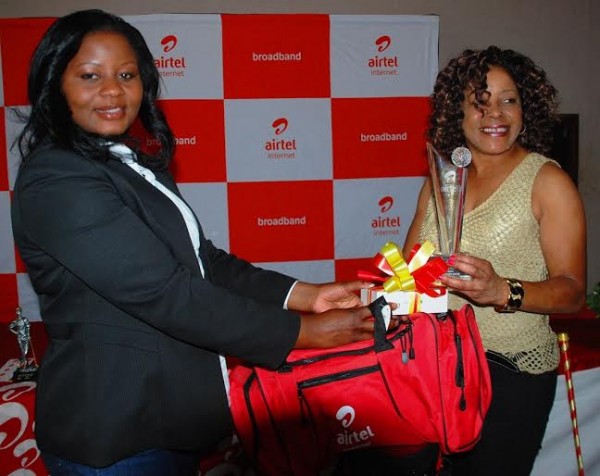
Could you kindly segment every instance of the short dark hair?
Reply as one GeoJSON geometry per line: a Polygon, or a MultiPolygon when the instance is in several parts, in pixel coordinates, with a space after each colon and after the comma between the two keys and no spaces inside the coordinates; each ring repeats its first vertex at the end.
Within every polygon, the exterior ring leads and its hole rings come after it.
{"type": "Polygon", "coordinates": [[[521,99],[522,115],[525,130],[516,141],[528,151],[548,154],[552,145],[552,130],[558,120],[558,112],[557,91],[548,80],[545,71],[524,55],[509,49],[503,50],[494,45],[482,50],[466,50],[459,56],[450,60],[447,66],[439,72],[430,100],[431,110],[427,138],[441,153],[450,154],[455,147],[466,145],[462,128],[463,114],[462,105],[465,90],[470,86],[474,88],[477,100],[481,100],[487,88],[486,76],[491,66],[501,67],[509,74],[515,83],[521,99]]]}
{"type": "Polygon", "coordinates": [[[175,145],[174,136],[162,112],[156,103],[160,90],[160,74],[154,63],[153,57],[141,33],[134,27],[118,16],[96,9],[75,12],[57,19],[45,33],[32,56],[28,80],[28,96],[31,108],[25,127],[17,140],[23,159],[48,139],[58,146],[70,149],[94,159],[104,159],[108,157],[106,142],[96,135],[85,131],[75,124],[63,93],[61,84],[63,74],[68,64],[77,53],[85,36],[95,32],[113,32],[123,35],[129,43],[135,53],[143,87],[143,95],[139,113],[139,117],[144,127],[161,145],[160,150],[153,156],[146,155],[137,150],[139,161],[146,166],[157,169],[166,168],[173,154],[175,145]]]}

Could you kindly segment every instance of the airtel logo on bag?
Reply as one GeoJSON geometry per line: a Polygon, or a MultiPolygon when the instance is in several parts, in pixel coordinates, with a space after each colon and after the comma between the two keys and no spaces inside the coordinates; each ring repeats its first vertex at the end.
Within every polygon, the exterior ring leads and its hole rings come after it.
{"type": "Polygon", "coordinates": [[[349,429],[354,421],[356,416],[354,408],[348,405],[344,406],[340,407],[336,413],[336,418],[341,424],[344,429],[336,435],[336,440],[338,445],[343,447],[354,448],[361,446],[367,446],[370,439],[376,436],[368,424],[364,429],[353,431],[349,429]]]}

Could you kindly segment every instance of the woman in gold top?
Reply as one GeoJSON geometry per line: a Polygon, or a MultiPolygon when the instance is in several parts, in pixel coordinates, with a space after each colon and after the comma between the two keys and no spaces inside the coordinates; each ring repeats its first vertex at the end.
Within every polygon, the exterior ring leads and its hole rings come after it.
{"type": "MultiPolygon", "coordinates": [[[[472,451],[451,457],[452,475],[529,475],[541,444],[554,397],[559,356],[556,338],[548,323],[548,313],[575,312],[584,305],[586,284],[586,236],[583,206],[575,186],[567,174],[553,161],[543,155],[549,152],[553,127],[557,120],[556,90],[549,82],[544,71],[522,54],[491,46],[481,51],[465,50],[438,74],[431,101],[432,110],[427,136],[436,149],[449,155],[457,146],[467,146],[472,154],[466,193],[461,253],[452,258],[454,267],[472,277],[471,281],[445,277],[441,279],[450,290],[450,308],[458,308],[468,301],[473,305],[489,362],[494,394],[480,441],[472,451]]],[[[437,244],[436,222],[430,181],[426,181],[421,191],[415,216],[407,235],[404,251],[408,252],[415,243],[428,239],[437,244]]]]}

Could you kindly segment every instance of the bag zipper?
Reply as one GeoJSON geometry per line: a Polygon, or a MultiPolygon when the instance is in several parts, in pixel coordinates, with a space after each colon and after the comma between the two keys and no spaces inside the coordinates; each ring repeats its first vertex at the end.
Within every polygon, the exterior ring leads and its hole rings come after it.
{"type": "MultiPolygon", "coordinates": [[[[293,366],[294,367],[311,364],[317,362],[339,357],[342,357],[367,354],[375,350],[375,345],[371,345],[364,348],[344,351],[333,352],[312,357],[293,361],[285,362],[276,370],[279,372],[290,372],[293,366]]],[[[412,328],[413,324],[409,322],[404,324],[404,328],[397,331],[396,334],[388,339],[389,342],[393,342],[401,338],[408,333],[412,348],[412,328]]],[[[411,351],[412,358],[414,358],[414,351],[411,351]]]]}
{"type": "MultiPolygon", "coordinates": [[[[314,421],[311,408],[308,402],[304,397],[303,392],[306,389],[333,382],[343,380],[349,379],[380,371],[380,366],[378,364],[370,366],[347,371],[311,378],[297,383],[297,394],[299,401],[301,422],[304,424],[309,424],[311,420],[314,421]]],[[[319,442],[318,431],[316,425],[311,425],[311,427],[315,441],[319,442]]]]}
{"type": "Polygon", "coordinates": [[[306,389],[336,381],[345,380],[380,371],[379,363],[371,366],[325,375],[308,379],[297,383],[297,394],[300,401],[301,417],[303,423],[307,422],[308,420],[304,410],[305,406],[310,414],[308,403],[304,397],[303,392],[306,389]]]}
{"type": "Polygon", "coordinates": [[[297,384],[298,389],[300,390],[336,381],[348,379],[379,371],[381,367],[377,364],[371,366],[354,369],[347,371],[339,372],[322,376],[316,377],[299,382],[297,384]]]}
{"type": "Polygon", "coordinates": [[[462,346],[462,339],[458,332],[456,320],[452,312],[448,313],[454,329],[454,341],[457,357],[457,361],[455,373],[455,385],[461,389],[461,397],[459,401],[459,409],[462,411],[466,411],[467,405],[465,393],[464,360],[462,346]]]}

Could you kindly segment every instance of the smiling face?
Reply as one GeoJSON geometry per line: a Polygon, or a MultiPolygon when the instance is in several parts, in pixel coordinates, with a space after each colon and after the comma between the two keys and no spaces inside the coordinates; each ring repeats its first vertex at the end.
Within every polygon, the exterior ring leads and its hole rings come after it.
{"type": "Polygon", "coordinates": [[[77,53],[68,64],[62,76],[62,90],[72,115],[73,121],[85,131],[103,136],[119,135],[125,133],[136,119],[142,101],[143,87],[139,73],[137,59],[134,51],[125,37],[119,33],[100,31],[85,36],[77,53]]]}
{"type": "Polygon", "coordinates": [[[516,141],[522,127],[522,118],[521,99],[515,83],[510,76],[504,69],[497,67],[491,67],[487,75],[487,90],[484,96],[484,103],[477,105],[474,91],[471,87],[465,91],[465,98],[462,105],[464,114],[462,125],[467,145],[471,152],[486,155],[498,155],[510,151],[515,147],[519,147],[516,141]]]}

